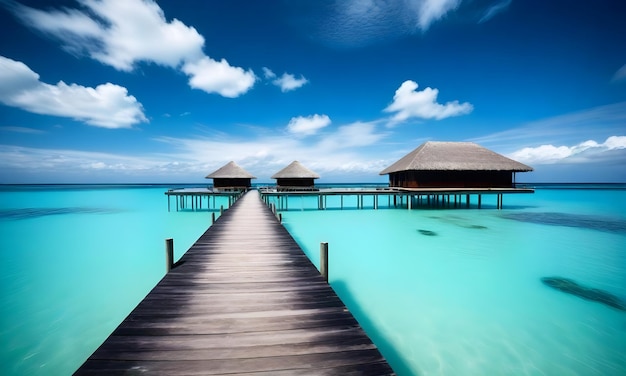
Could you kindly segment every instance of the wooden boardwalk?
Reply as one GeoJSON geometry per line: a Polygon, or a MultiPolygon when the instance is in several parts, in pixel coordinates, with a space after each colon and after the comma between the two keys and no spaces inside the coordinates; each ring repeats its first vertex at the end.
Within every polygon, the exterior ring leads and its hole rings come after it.
{"type": "Polygon", "coordinates": [[[108,338],[77,371],[77,375],[89,374],[208,375],[391,375],[393,371],[353,317],[286,230],[260,200],[258,191],[250,191],[241,198],[210,227],[179,261],[179,266],[169,272],[108,338]]]}

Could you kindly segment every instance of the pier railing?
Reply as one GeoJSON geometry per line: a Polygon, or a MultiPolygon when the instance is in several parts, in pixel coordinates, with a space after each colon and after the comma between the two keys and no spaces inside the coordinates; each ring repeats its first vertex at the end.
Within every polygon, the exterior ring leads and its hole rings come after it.
{"type": "Polygon", "coordinates": [[[322,210],[331,209],[356,209],[403,208],[410,209],[422,207],[433,208],[468,208],[475,207],[480,209],[483,205],[483,196],[496,197],[495,208],[503,209],[503,198],[505,194],[522,193],[533,193],[534,189],[526,188],[437,188],[423,189],[388,188],[384,189],[322,189],[315,191],[306,190],[294,191],[282,191],[274,189],[259,189],[262,199],[269,206],[274,205],[274,211],[281,211],[298,210],[297,205],[293,204],[294,198],[301,197],[300,209],[304,210],[304,198],[316,198],[316,206],[305,208],[322,210]],[[335,197],[329,204],[329,197],[335,197]],[[292,207],[288,207],[291,201],[292,207]]]}

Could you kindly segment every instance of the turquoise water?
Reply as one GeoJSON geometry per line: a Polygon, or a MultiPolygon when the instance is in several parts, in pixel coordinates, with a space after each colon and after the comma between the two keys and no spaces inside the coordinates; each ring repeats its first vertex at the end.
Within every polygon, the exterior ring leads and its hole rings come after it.
{"type": "MultiPolygon", "coordinates": [[[[330,282],[400,375],[626,375],[626,312],[552,289],[539,282],[543,276],[561,276],[626,299],[626,186],[615,186],[611,189],[582,189],[590,186],[562,186],[541,188],[533,195],[505,195],[504,210],[497,211],[495,197],[483,197],[483,210],[478,210],[474,199],[470,209],[393,209],[393,203],[381,198],[375,211],[371,196],[364,199],[365,210],[356,210],[356,196],[344,197],[344,210],[316,211],[317,199],[290,199],[288,211],[282,213],[284,223],[315,264],[319,262],[319,242],[330,242],[330,282]]],[[[69,375],[81,364],[160,279],[165,273],[164,238],[175,238],[175,258],[179,258],[210,224],[211,212],[167,212],[166,186],[0,186],[0,345],[2,375],[69,375]]],[[[327,207],[339,207],[339,197],[327,199],[327,207]]]]}
{"type": "Polygon", "coordinates": [[[167,212],[166,187],[88,186],[5,186],[0,188],[0,297],[0,362],[2,375],[71,375],[165,274],[164,238],[173,238],[176,260],[189,248],[211,223],[210,212],[167,212]]]}
{"type": "Polygon", "coordinates": [[[496,197],[483,196],[483,210],[478,210],[474,200],[471,209],[453,209],[305,210],[318,204],[297,198],[291,200],[288,211],[282,213],[284,224],[316,265],[319,261],[319,242],[329,242],[330,283],[374,340],[399,375],[626,375],[626,312],[550,288],[541,283],[540,278],[556,276],[571,279],[582,285],[607,291],[626,301],[626,189],[579,189],[569,186],[564,189],[538,189],[535,194],[507,195],[504,199],[504,210],[495,210],[496,197]]]}

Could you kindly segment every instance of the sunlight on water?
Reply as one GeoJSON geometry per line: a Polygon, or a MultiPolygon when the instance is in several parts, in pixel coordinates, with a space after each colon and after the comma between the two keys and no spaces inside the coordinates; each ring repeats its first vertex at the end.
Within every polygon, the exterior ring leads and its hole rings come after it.
{"type": "Polygon", "coordinates": [[[533,195],[505,196],[505,210],[483,209],[400,209],[303,211],[293,210],[283,213],[283,222],[315,264],[319,263],[319,242],[329,242],[330,283],[374,340],[399,375],[626,375],[626,313],[610,306],[549,288],[540,281],[543,276],[560,276],[572,279],[583,285],[607,291],[626,301],[626,233],[622,230],[625,222],[626,191],[539,191],[533,195]]]}

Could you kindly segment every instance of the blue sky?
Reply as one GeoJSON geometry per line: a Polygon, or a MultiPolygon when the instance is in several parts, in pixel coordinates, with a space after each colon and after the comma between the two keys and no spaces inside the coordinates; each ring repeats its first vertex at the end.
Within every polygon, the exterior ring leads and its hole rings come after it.
{"type": "Polygon", "coordinates": [[[0,0],[0,183],[32,183],[205,182],[204,177],[232,159],[259,178],[256,182],[270,182],[270,176],[296,159],[322,176],[321,182],[384,182],[377,173],[425,141],[472,141],[534,167],[536,171],[518,175],[518,181],[565,182],[626,182],[626,28],[624,4],[619,0],[578,1],[466,0],[224,1],[128,0],[24,1],[0,0]]]}

